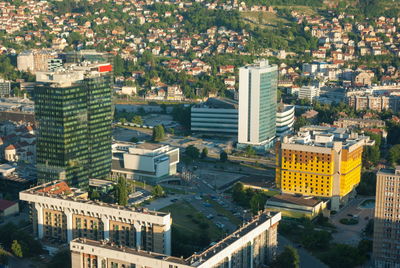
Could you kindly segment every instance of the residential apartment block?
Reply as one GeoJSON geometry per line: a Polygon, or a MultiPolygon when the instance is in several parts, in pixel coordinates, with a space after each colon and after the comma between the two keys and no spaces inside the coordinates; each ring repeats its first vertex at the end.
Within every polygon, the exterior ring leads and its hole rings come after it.
{"type": "Polygon", "coordinates": [[[212,246],[202,252],[194,254],[186,259],[173,257],[141,250],[122,247],[118,247],[105,241],[96,241],[79,238],[71,241],[70,246],[72,262],[72,268],[106,267],[105,268],[123,267],[127,268],[136,267],[171,268],[188,268],[192,267],[205,268],[215,268],[219,267],[242,268],[263,267],[275,258],[277,246],[277,227],[282,215],[278,212],[263,212],[252,219],[237,230],[212,246]]]}
{"type": "Polygon", "coordinates": [[[177,173],[177,165],[179,162],[179,148],[175,148],[162,144],[144,143],[116,142],[112,144],[112,165],[111,176],[115,178],[122,177],[142,181],[148,181],[153,183],[157,183],[162,179],[177,173]]]}
{"type": "Polygon", "coordinates": [[[53,241],[61,243],[66,243],[76,238],[86,238],[94,240],[107,240],[117,245],[125,246],[168,255],[171,254],[171,219],[170,214],[143,209],[131,208],[99,202],[91,201],[87,199],[87,193],[75,188],[71,188],[64,182],[51,182],[20,192],[20,200],[28,202],[31,206],[32,218],[34,233],[41,239],[53,241]]]}
{"type": "Polygon", "coordinates": [[[385,121],[377,119],[373,119],[353,118],[339,118],[338,120],[334,121],[333,125],[334,125],[341,128],[349,128],[353,127],[362,128],[376,128],[374,127],[380,128],[384,128],[385,126],[385,121]]]}
{"type": "Polygon", "coordinates": [[[360,181],[361,173],[363,145],[373,145],[375,141],[370,141],[368,137],[359,135],[355,133],[350,133],[345,129],[317,126],[302,127],[297,134],[292,136],[285,136],[281,143],[277,144],[276,171],[276,183],[283,193],[299,194],[329,198],[331,199],[331,210],[338,210],[341,203],[346,202],[348,197],[353,191],[360,181]]]}
{"type": "Polygon", "coordinates": [[[41,71],[45,72],[49,71],[49,66],[51,66],[51,61],[59,56],[55,50],[39,49],[41,50],[28,50],[21,53],[17,56],[17,66],[18,70],[23,71],[28,71],[34,73],[41,71]]]}
{"type": "Polygon", "coordinates": [[[347,97],[347,101],[349,105],[350,106],[355,108],[355,110],[372,110],[379,111],[387,110],[389,109],[390,97],[386,96],[381,96],[365,95],[359,96],[361,95],[353,95],[347,97]]]}
{"type": "Polygon", "coordinates": [[[276,133],[277,90],[278,70],[277,65],[270,65],[267,60],[263,60],[255,64],[246,66],[239,68],[239,113],[238,136],[238,144],[245,146],[250,145],[260,149],[268,149],[273,143],[276,133]]]}
{"type": "Polygon", "coordinates": [[[400,213],[398,208],[400,207],[400,166],[398,166],[394,169],[382,169],[378,171],[377,176],[375,209],[374,222],[373,252],[373,256],[376,268],[384,268],[388,267],[392,268],[396,268],[400,267],[400,213]]]}
{"type": "Polygon", "coordinates": [[[81,187],[87,186],[90,178],[104,179],[109,175],[111,168],[111,119],[112,115],[111,98],[111,88],[112,66],[108,64],[85,64],[83,65],[74,65],[67,69],[60,69],[55,72],[38,72],[36,76],[37,84],[35,88],[35,116],[38,123],[37,152],[38,181],[43,183],[53,180],[67,180],[69,184],[81,187]]]}

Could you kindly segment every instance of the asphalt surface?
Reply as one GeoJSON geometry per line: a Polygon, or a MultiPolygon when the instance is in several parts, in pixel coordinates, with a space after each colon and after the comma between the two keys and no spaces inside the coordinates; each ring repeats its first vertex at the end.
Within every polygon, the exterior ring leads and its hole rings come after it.
{"type": "MultiPolygon", "coordinates": [[[[206,216],[212,215],[211,222],[224,224],[223,229],[228,233],[232,232],[237,229],[236,225],[232,223],[214,210],[213,206],[206,206],[204,198],[200,198],[200,196],[207,196],[212,197],[213,200],[221,203],[226,210],[242,215],[242,220],[245,220],[246,211],[232,202],[231,198],[225,198],[228,196],[222,192],[215,190],[213,186],[208,183],[198,176],[194,176],[193,180],[190,182],[191,186],[187,187],[186,186],[188,194],[180,195],[173,195],[164,199],[155,200],[152,204],[148,205],[149,208],[157,209],[170,205],[172,199],[184,200],[190,203],[194,208],[206,216]]],[[[326,268],[328,267],[306,250],[303,248],[284,237],[280,235],[278,237],[278,245],[280,252],[285,246],[290,245],[297,249],[300,257],[300,268],[326,268]]],[[[175,187],[178,189],[182,190],[182,186],[176,186],[168,185],[168,187],[175,187]]]]}

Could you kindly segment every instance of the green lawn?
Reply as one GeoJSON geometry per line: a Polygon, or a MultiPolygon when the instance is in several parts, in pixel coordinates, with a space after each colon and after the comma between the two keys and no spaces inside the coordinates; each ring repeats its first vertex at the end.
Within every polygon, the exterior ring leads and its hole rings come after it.
{"type": "Polygon", "coordinates": [[[163,208],[159,211],[167,212],[171,212],[172,222],[173,226],[183,232],[187,234],[198,234],[202,232],[200,225],[193,221],[198,221],[206,223],[210,226],[207,231],[211,240],[214,241],[221,238],[222,232],[214,223],[209,220],[203,215],[196,210],[192,205],[185,201],[178,201],[178,202],[163,208]]]}
{"type": "Polygon", "coordinates": [[[286,24],[288,21],[284,18],[277,16],[277,14],[272,13],[268,12],[248,11],[240,13],[245,22],[250,24],[251,28],[252,27],[258,26],[264,28],[270,28],[275,27],[280,23],[286,24]]]}

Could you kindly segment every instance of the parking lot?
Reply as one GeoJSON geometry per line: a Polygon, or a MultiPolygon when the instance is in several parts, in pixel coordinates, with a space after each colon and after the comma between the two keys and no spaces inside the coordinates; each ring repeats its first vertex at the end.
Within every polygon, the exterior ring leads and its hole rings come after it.
{"type": "Polygon", "coordinates": [[[152,136],[144,131],[142,131],[128,128],[116,127],[114,128],[113,129],[113,136],[115,140],[120,141],[131,141],[133,137],[137,138],[139,140],[147,140],[151,138],[151,137],[152,136]]]}
{"type": "Polygon", "coordinates": [[[335,215],[331,217],[332,222],[337,228],[337,232],[333,234],[333,238],[335,242],[348,244],[355,245],[361,240],[363,234],[363,230],[366,226],[369,220],[373,218],[374,212],[374,208],[361,208],[360,204],[366,200],[372,199],[368,197],[363,197],[361,198],[357,198],[353,200],[343,209],[335,215]],[[354,225],[347,225],[340,223],[340,219],[344,218],[349,219],[353,218],[358,219],[358,223],[354,225]]]}

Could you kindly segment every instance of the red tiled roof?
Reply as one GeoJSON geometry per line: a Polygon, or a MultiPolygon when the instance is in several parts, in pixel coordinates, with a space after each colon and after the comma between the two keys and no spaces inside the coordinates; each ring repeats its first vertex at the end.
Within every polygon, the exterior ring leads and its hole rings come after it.
{"type": "Polygon", "coordinates": [[[6,200],[4,200],[0,199],[0,211],[3,211],[12,206],[16,204],[17,203],[12,201],[6,200]]]}
{"type": "Polygon", "coordinates": [[[15,146],[11,144],[11,145],[8,146],[4,149],[7,150],[13,150],[17,148],[15,146]]]}

